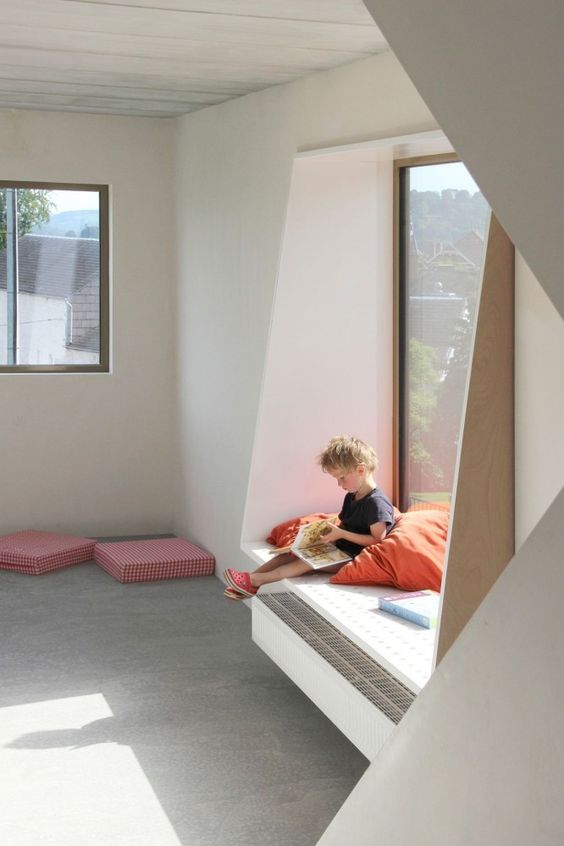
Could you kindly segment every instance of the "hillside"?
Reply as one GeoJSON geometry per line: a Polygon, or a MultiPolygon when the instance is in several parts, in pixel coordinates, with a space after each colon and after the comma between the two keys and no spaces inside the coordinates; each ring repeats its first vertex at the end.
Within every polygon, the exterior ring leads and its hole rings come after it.
{"type": "Polygon", "coordinates": [[[97,209],[87,209],[85,210],[76,210],[61,212],[52,215],[50,221],[46,224],[34,226],[31,232],[35,234],[74,237],[83,237],[98,238],[99,232],[99,214],[97,209]]]}

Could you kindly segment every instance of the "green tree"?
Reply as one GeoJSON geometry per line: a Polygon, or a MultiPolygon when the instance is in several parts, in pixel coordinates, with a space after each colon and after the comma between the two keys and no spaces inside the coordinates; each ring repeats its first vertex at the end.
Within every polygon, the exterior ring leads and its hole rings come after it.
{"type": "Polygon", "coordinates": [[[437,403],[437,396],[440,380],[440,374],[438,369],[436,351],[431,347],[422,343],[414,337],[409,340],[409,442],[410,478],[414,481],[418,478],[433,486],[440,485],[442,481],[442,469],[436,464],[429,448],[427,435],[431,429],[434,421],[437,403]]]}
{"type": "MultiPolygon", "coordinates": [[[[49,221],[54,204],[50,197],[50,191],[42,189],[26,189],[18,188],[17,193],[18,231],[18,239],[30,232],[35,225],[42,224],[49,221]]],[[[4,249],[6,245],[7,224],[6,219],[6,205],[7,189],[0,189],[0,249],[4,249]]]]}
{"type": "Polygon", "coordinates": [[[446,487],[452,488],[454,481],[454,475],[463,411],[466,383],[471,360],[472,342],[477,304],[477,293],[475,289],[472,297],[468,297],[466,307],[454,324],[451,340],[452,355],[447,366],[445,377],[441,383],[437,398],[437,411],[434,424],[435,441],[441,441],[444,466],[447,470],[445,481],[446,487]]]}

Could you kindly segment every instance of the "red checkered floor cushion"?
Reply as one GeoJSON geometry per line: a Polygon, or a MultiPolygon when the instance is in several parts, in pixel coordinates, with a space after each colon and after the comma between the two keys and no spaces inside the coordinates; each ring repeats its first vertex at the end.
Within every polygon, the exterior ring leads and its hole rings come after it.
{"type": "Polygon", "coordinates": [[[179,538],[159,539],[100,543],[96,544],[94,554],[95,561],[121,583],[150,581],[210,575],[214,572],[215,560],[213,556],[185,539],[179,538]]]}
{"type": "Polygon", "coordinates": [[[92,560],[94,556],[95,541],[87,538],[40,531],[28,530],[0,537],[0,568],[33,575],[41,575],[48,572],[92,560]]]}

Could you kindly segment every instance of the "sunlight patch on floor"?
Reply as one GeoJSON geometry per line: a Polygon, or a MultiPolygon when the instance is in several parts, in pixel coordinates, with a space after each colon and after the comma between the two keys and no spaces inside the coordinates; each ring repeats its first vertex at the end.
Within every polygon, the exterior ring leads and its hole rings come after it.
{"type": "Polygon", "coordinates": [[[179,841],[131,748],[112,739],[113,714],[102,693],[0,708],[0,792],[3,808],[1,825],[3,846],[98,846],[104,842],[116,846],[181,846],[179,841]]]}

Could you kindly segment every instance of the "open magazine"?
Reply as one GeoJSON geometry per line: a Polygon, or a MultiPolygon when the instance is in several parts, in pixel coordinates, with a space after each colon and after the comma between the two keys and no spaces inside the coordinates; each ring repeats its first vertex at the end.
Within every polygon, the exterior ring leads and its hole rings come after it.
{"type": "Polygon", "coordinates": [[[331,565],[345,563],[351,560],[352,556],[341,550],[333,543],[325,543],[322,536],[330,530],[332,521],[324,519],[302,526],[295,540],[290,549],[294,554],[315,570],[331,565]]]}

